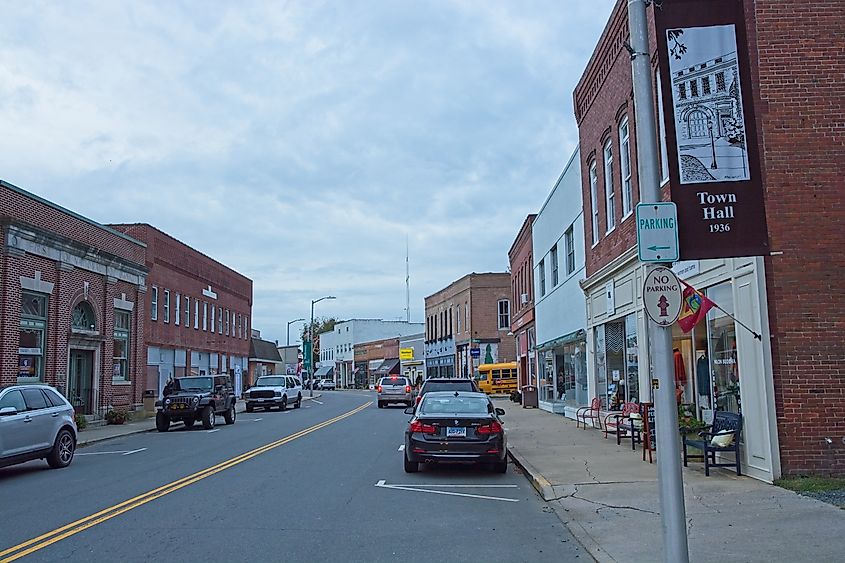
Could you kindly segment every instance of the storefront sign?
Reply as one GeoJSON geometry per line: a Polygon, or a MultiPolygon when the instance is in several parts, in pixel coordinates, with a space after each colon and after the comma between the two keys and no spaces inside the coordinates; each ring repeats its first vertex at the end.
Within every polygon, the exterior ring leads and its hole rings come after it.
{"type": "Polygon", "coordinates": [[[672,325],[678,318],[682,303],[682,287],[676,275],[670,269],[663,267],[657,267],[648,272],[643,287],[643,297],[646,313],[657,325],[664,327],[672,325]]]}
{"type": "Polygon", "coordinates": [[[654,11],[656,29],[672,202],[677,203],[680,250],[682,260],[764,255],[769,251],[752,93],[752,84],[744,18],[744,3],[740,0],[672,0],[654,11]]]}
{"type": "Polygon", "coordinates": [[[400,351],[400,360],[404,361],[409,360],[414,360],[414,348],[401,348],[400,351]]]}
{"type": "Polygon", "coordinates": [[[470,354],[472,358],[479,358],[480,356],[480,349],[478,348],[471,348],[470,350],[470,354]]]}
{"type": "Polygon", "coordinates": [[[27,357],[19,357],[19,366],[18,377],[31,377],[35,375],[34,359],[27,357]]]}
{"type": "Polygon", "coordinates": [[[640,203],[636,207],[636,213],[638,256],[641,262],[659,262],[668,263],[675,262],[679,259],[678,226],[676,205],[671,202],[640,203]]]}

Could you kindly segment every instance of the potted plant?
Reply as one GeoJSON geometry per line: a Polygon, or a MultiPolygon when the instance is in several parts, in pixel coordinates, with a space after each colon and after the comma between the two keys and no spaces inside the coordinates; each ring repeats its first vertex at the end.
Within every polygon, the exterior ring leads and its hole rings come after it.
{"type": "Polygon", "coordinates": [[[121,425],[125,423],[127,418],[127,412],[125,409],[121,409],[111,409],[107,411],[105,415],[105,419],[107,424],[116,425],[121,425]]]}

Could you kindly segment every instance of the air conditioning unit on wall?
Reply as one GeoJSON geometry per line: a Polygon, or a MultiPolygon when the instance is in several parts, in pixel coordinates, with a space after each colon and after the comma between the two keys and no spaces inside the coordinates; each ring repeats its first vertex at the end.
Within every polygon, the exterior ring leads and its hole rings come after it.
{"type": "Polygon", "coordinates": [[[529,301],[529,297],[527,293],[523,293],[520,297],[520,303],[524,305],[528,303],[529,301]]]}

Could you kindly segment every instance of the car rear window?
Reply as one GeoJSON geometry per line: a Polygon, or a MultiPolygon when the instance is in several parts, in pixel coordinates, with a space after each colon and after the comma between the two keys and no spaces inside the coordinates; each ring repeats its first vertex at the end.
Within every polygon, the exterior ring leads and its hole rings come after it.
{"type": "Polygon", "coordinates": [[[395,378],[383,378],[381,381],[381,385],[404,386],[409,385],[408,380],[403,377],[399,377],[395,378]]]}
{"type": "Polygon", "coordinates": [[[425,414],[486,414],[490,412],[489,405],[489,401],[484,397],[439,396],[427,395],[423,400],[420,406],[420,413],[425,414]]]}
{"type": "Polygon", "coordinates": [[[475,391],[471,381],[467,380],[468,381],[444,382],[427,382],[424,386],[424,392],[445,391],[475,391]]]}

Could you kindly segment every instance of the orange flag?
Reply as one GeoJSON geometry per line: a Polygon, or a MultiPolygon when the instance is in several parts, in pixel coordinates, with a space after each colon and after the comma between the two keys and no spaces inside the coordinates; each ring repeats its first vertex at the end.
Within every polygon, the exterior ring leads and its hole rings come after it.
{"type": "Polygon", "coordinates": [[[705,317],[708,311],[715,306],[714,302],[710,300],[703,294],[682,280],[681,280],[685,287],[683,294],[681,310],[677,321],[679,326],[684,333],[688,333],[701,319],[705,317]]]}

